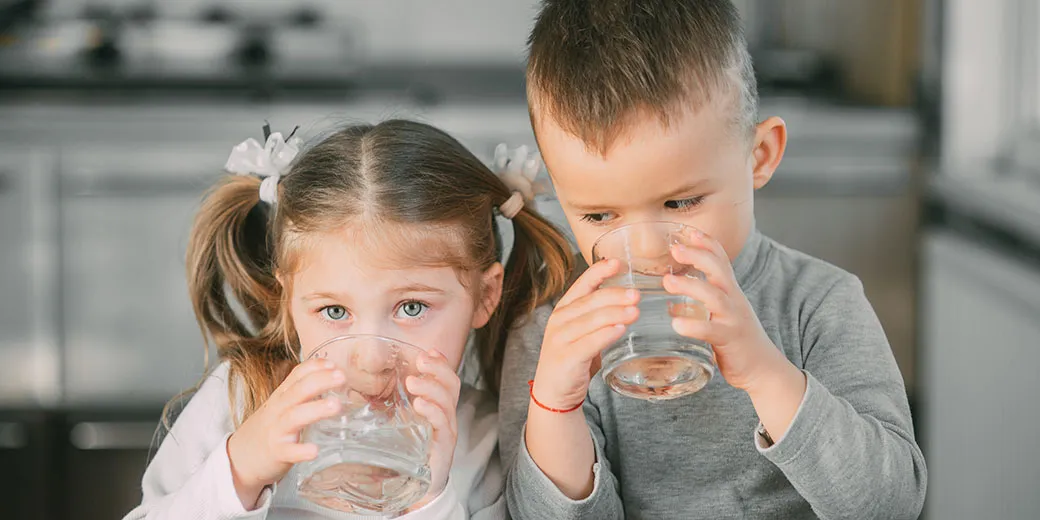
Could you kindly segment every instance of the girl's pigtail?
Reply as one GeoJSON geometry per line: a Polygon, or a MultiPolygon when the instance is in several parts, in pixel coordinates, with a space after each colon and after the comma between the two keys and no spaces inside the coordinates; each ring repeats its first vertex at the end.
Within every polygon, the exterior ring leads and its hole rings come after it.
{"type": "Polygon", "coordinates": [[[187,274],[189,291],[196,318],[206,341],[207,363],[210,340],[215,346],[219,357],[230,362],[229,395],[237,421],[243,420],[262,404],[282,379],[286,368],[292,360],[292,353],[286,348],[280,324],[281,287],[274,273],[274,251],[269,229],[271,206],[259,201],[260,179],[255,176],[227,176],[208,192],[194,221],[187,252],[187,274]]]}
{"type": "Polygon", "coordinates": [[[512,218],[515,236],[513,247],[505,269],[502,297],[499,305],[487,325],[478,331],[478,339],[492,347],[481,351],[481,369],[489,388],[497,395],[501,379],[502,363],[509,332],[538,307],[551,302],[563,293],[573,270],[575,262],[570,244],[558,229],[533,210],[524,207],[512,218]]]}

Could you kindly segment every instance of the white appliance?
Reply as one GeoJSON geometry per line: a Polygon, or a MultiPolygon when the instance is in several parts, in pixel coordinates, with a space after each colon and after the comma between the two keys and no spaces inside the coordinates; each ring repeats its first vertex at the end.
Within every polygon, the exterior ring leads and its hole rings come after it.
{"type": "Polygon", "coordinates": [[[1013,251],[947,231],[938,231],[926,235],[923,252],[921,382],[924,403],[921,441],[929,466],[928,500],[924,517],[935,520],[997,518],[1008,520],[1040,518],[1040,407],[1036,401],[1040,393],[1040,377],[1036,374],[1040,361],[1040,266],[1013,251]]]}

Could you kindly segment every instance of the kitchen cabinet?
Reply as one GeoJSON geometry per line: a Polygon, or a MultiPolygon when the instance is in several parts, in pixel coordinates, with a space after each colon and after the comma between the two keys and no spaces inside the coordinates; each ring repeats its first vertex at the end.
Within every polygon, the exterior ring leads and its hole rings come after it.
{"type": "Polygon", "coordinates": [[[61,518],[84,520],[109,520],[122,517],[141,501],[140,483],[149,459],[157,448],[160,413],[154,409],[131,410],[127,409],[103,410],[80,409],[63,414],[55,427],[63,443],[59,444],[61,467],[58,473],[62,479],[61,518]]]}
{"type": "Polygon", "coordinates": [[[1036,263],[1010,250],[950,231],[934,231],[925,238],[923,253],[922,346],[923,436],[919,437],[929,465],[929,485],[925,519],[969,518],[1032,519],[1040,517],[1040,444],[1036,443],[1040,412],[1035,401],[1040,392],[1036,369],[1040,362],[1040,273],[1036,263]]]}
{"type": "Polygon", "coordinates": [[[135,146],[74,148],[63,151],[61,214],[62,236],[62,327],[64,334],[65,405],[70,406],[134,406],[161,403],[191,385],[203,374],[204,340],[195,322],[186,287],[185,254],[192,220],[203,192],[220,173],[211,157],[201,157],[194,147],[155,143],[135,146]]]}
{"type": "Polygon", "coordinates": [[[52,404],[58,397],[59,362],[57,348],[56,314],[55,253],[58,247],[54,215],[56,187],[53,150],[42,147],[1,146],[0,151],[0,405],[52,404]]]}
{"type": "Polygon", "coordinates": [[[55,497],[58,492],[56,477],[59,461],[53,448],[53,420],[49,414],[41,410],[0,410],[0,499],[0,518],[24,520],[50,520],[59,517],[55,497]]]}

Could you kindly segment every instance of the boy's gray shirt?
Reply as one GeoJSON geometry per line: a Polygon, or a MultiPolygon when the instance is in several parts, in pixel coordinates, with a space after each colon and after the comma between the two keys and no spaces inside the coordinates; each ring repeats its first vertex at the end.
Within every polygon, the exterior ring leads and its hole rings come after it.
{"type": "Polygon", "coordinates": [[[926,486],[926,463],[915,441],[904,384],[882,328],[856,277],[827,263],[773,242],[755,231],[733,263],[735,275],[769,337],[788,359],[807,374],[806,394],[787,433],[767,449],[755,433],[759,420],[746,392],[731,387],[718,375],[696,395],[653,404],[612,393],[599,376],[593,378],[584,410],[596,447],[594,492],[586,500],[574,501],[563,495],[530,458],[523,438],[529,400],[527,380],[533,378],[550,309],[543,306],[510,338],[505,356],[500,397],[500,447],[504,465],[508,468],[506,493],[511,516],[516,520],[593,519],[712,519],[731,518],[914,519],[922,509],[926,486]]]}

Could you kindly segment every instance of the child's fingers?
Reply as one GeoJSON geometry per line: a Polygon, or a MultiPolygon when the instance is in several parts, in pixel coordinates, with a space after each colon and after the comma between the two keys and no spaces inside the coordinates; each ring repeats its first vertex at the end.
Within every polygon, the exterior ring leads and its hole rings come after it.
{"type": "Polygon", "coordinates": [[[448,414],[443,408],[424,398],[420,397],[413,402],[413,406],[418,414],[425,418],[436,432],[449,434],[454,438],[457,434],[456,427],[454,421],[454,414],[448,414]]]}
{"type": "Polygon", "coordinates": [[[572,344],[579,342],[582,338],[602,329],[619,325],[624,326],[635,322],[639,316],[639,309],[633,305],[616,305],[607,307],[603,307],[582,315],[553,329],[553,343],[572,344]]]}
{"type": "Polygon", "coordinates": [[[609,278],[617,274],[621,266],[620,261],[615,259],[608,260],[597,262],[588,268],[574,283],[557,304],[557,308],[562,308],[567,306],[578,299],[594,292],[609,278]]]}
{"type": "Polygon", "coordinates": [[[277,446],[275,456],[281,461],[286,463],[295,464],[312,460],[317,457],[319,449],[315,444],[309,443],[284,443],[277,446]]]}
{"type": "Polygon", "coordinates": [[[600,363],[599,357],[603,350],[604,350],[620,338],[625,333],[626,327],[622,325],[612,325],[591,332],[572,344],[572,354],[579,356],[582,360],[591,360],[591,366],[590,377],[598,371],[600,363]]]}
{"type": "Polygon", "coordinates": [[[434,381],[448,389],[457,398],[461,386],[461,382],[454,368],[450,366],[448,361],[444,355],[435,350],[431,350],[417,360],[418,369],[423,374],[430,376],[434,381]]]}
{"type": "Polygon", "coordinates": [[[551,321],[554,325],[563,326],[574,320],[591,313],[595,313],[606,307],[615,306],[630,306],[639,303],[640,295],[638,291],[630,288],[620,287],[609,287],[597,290],[574,301],[565,307],[558,307],[553,313],[551,321]]]}
{"type": "Polygon", "coordinates": [[[290,406],[310,401],[324,393],[345,384],[346,378],[345,373],[339,369],[326,369],[310,373],[296,381],[285,393],[283,400],[286,406],[290,406]]]}
{"type": "Polygon", "coordinates": [[[720,257],[710,250],[694,246],[678,245],[672,247],[672,255],[680,263],[691,266],[705,273],[707,279],[712,283],[727,292],[733,280],[732,269],[727,257],[720,257]]]}
{"type": "Polygon", "coordinates": [[[458,399],[457,395],[450,389],[432,379],[409,376],[406,380],[406,388],[418,398],[438,406],[446,412],[454,412],[456,408],[458,399]]]}
{"type": "Polygon", "coordinates": [[[714,315],[720,314],[727,311],[729,298],[726,293],[717,287],[701,279],[684,276],[667,275],[663,280],[663,286],[669,293],[683,295],[703,303],[706,309],[714,315]]]}
{"type": "Polygon", "coordinates": [[[313,359],[302,362],[295,367],[293,369],[285,379],[272,393],[271,398],[274,398],[283,394],[296,383],[300,380],[315,372],[334,369],[335,363],[325,359],[313,359]]]}
{"type": "Polygon", "coordinates": [[[281,427],[285,428],[287,432],[294,433],[301,431],[304,428],[321,420],[335,416],[341,411],[342,406],[338,399],[334,398],[326,398],[320,400],[308,402],[292,407],[283,413],[280,423],[281,427]]]}
{"type": "Polygon", "coordinates": [[[672,319],[672,326],[675,331],[682,336],[703,341],[713,345],[725,345],[727,341],[724,328],[716,322],[692,318],[677,317],[672,319]]]}
{"type": "Polygon", "coordinates": [[[728,259],[728,254],[719,242],[706,233],[695,228],[692,234],[692,239],[699,243],[715,254],[718,258],[728,259]]]}

